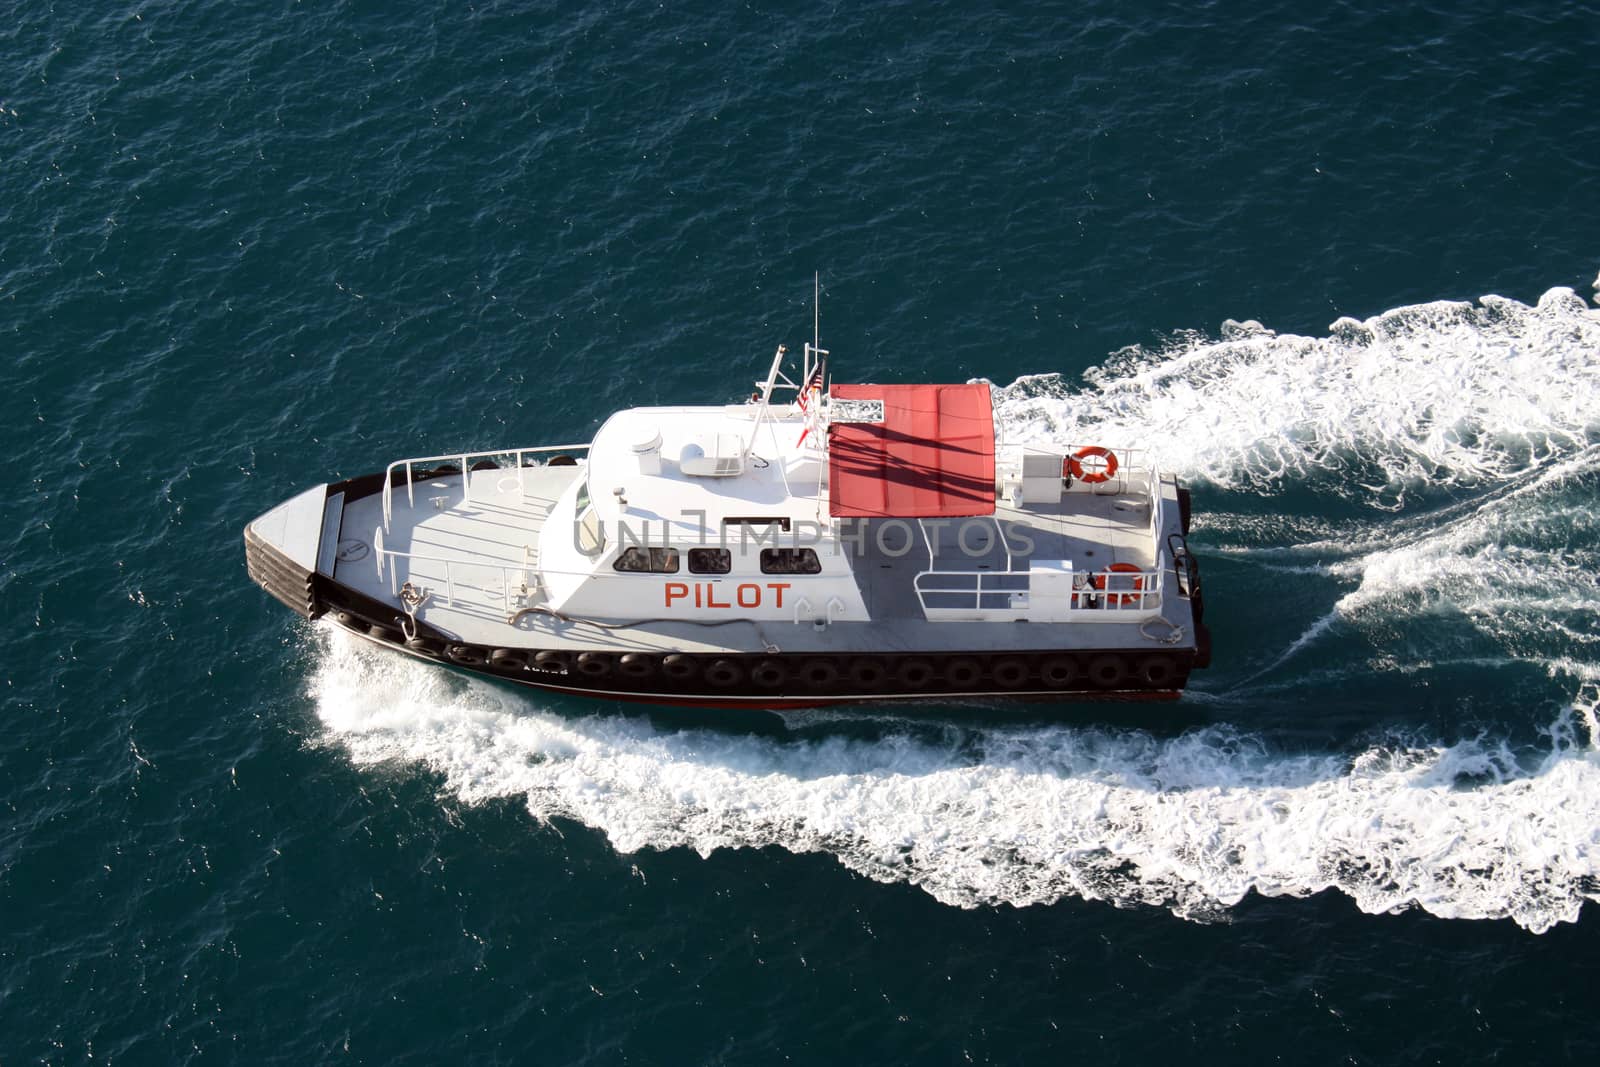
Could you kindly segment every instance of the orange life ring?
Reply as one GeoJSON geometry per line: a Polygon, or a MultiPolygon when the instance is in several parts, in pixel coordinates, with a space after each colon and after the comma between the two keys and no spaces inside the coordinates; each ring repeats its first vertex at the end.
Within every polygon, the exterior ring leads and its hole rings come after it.
{"type": "Polygon", "coordinates": [[[1100,484],[1108,481],[1115,475],[1119,465],[1115,453],[1104,447],[1098,446],[1086,446],[1067,458],[1067,470],[1073,478],[1088,484],[1100,484]],[[1097,457],[1104,460],[1103,468],[1086,472],[1081,460],[1097,457]]]}
{"type": "Polygon", "coordinates": [[[1111,592],[1106,594],[1105,599],[1107,603],[1123,606],[1131,606],[1141,603],[1144,590],[1144,574],[1143,569],[1131,563],[1119,562],[1110,565],[1104,572],[1096,573],[1092,580],[1095,589],[1103,591],[1107,589],[1108,575],[1115,574],[1133,575],[1131,592],[1111,592]]]}

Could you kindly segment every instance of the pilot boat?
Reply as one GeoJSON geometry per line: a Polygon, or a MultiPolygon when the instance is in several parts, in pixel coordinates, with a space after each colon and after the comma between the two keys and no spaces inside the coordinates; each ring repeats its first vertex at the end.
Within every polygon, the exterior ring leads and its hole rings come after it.
{"type": "Polygon", "coordinates": [[[748,401],[723,405],[634,408],[611,415],[589,442],[399,459],[372,474],[310,487],[247,524],[244,534],[248,575],[306,619],[329,617],[343,630],[401,654],[542,690],[662,704],[778,708],[883,700],[947,701],[990,697],[1172,699],[1210,658],[1198,566],[1188,546],[1190,493],[1140,448],[1094,442],[1048,444],[1007,438],[988,384],[842,384],[830,380],[826,350],[808,342],[794,377],[783,345],[748,401]]]}

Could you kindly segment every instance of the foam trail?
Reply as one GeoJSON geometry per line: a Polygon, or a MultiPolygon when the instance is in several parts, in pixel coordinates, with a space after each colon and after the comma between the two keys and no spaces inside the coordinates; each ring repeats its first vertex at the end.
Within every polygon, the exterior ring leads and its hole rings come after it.
{"type": "Polygon", "coordinates": [[[685,847],[706,855],[719,848],[779,846],[794,852],[822,852],[873,880],[909,882],[952,906],[1041,904],[1068,897],[1162,906],[1183,917],[1217,917],[1247,894],[1302,896],[1336,888],[1370,913],[1417,906],[1443,918],[1508,918],[1535,932],[1575,919],[1600,890],[1600,758],[1578,707],[1553,726],[1547,751],[1519,754],[1487,741],[1373,748],[1356,755],[1281,755],[1228,728],[1209,728],[1164,741],[1136,731],[1098,731],[1052,726],[948,732],[943,741],[893,733],[875,740],[775,740],[701,730],[663,731],[637,719],[603,716],[573,720],[531,709],[514,696],[378,651],[328,628],[319,628],[312,694],[328,736],[361,764],[398,760],[426,765],[465,803],[521,796],[536,819],[570,818],[599,831],[620,851],[685,847]]]}
{"type": "Polygon", "coordinates": [[[1268,664],[1238,683],[1239,687],[1245,686],[1276,669],[1330,630],[1340,618],[1340,613],[1336,608],[1316,620],[1280,654],[1268,664]]]}
{"type": "Polygon", "coordinates": [[[1600,478],[1600,447],[1591,447],[1546,468],[1526,474],[1510,488],[1435,528],[1410,523],[1366,553],[1353,554],[1328,566],[1330,573],[1359,583],[1335,605],[1339,615],[1352,620],[1372,620],[1388,626],[1401,619],[1456,614],[1466,617],[1480,630],[1525,656],[1534,642],[1570,649],[1600,644],[1593,620],[1600,611],[1600,586],[1594,578],[1600,567],[1600,520],[1592,504],[1600,478]]]}
{"type": "MultiPolygon", "coordinates": [[[[1519,659],[1541,649],[1550,654],[1600,645],[1594,620],[1600,613],[1600,521],[1592,502],[1600,485],[1600,445],[1590,447],[1521,475],[1493,491],[1428,514],[1396,518],[1381,526],[1359,524],[1353,536],[1340,538],[1316,529],[1316,540],[1287,545],[1223,545],[1206,551],[1267,562],[1256,568],[1277,573],[1322,575],[1352,583],[1350,588],[1250,682],[1275,669],[1342,621],[1386,630],[1405,622],[1413,639],[1423,638],[1453,617],[1463,618],[1519,659]],[[1276,560],[1317,559],[1316,564],[1278,563],[1276,560]]],[[[1248,530],[1249,524],[1223,515],[1218,527],[1248,530]]]]}
{"type": "Polygon", "coordinates": [[[1012,438],[1152,447],[1165,469],[1222,487],[1269,492],[1307,480],[1380,506],[1398,507],[1409,490],[1425,485],[1480,485],[1523,472],[1582,447],[1600,434],[1600,313],[1569,289],[1556,287],[1533,306],[1489,295],[1477,304],[1438,302],[1398,308],[1361,322],[1341,318],[1324,338],[1278,335],[1254,323],[1226,323],[1221,340],[1185,333],[1163,350],[1128,349],[1088,376],[1088,387],[1074,390],[1058,375],[1028,376],[997,392],[998,409],[1012,438]]]}

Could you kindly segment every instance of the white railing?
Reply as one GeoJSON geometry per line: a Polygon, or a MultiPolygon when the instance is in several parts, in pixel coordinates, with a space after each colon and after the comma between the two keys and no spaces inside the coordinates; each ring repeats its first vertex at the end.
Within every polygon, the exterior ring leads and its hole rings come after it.
{"type": "Polygon", "coordinates": [[[1031,588],[1033,572],[1025,569],[995,570],[925,570],[916,575],[912,584],[928,621],[1023,620],[1046,622],[1137,622],[1161,609],[1165,590],[1165,551],[1160,552],[1154,570],[1129,571],[1105,570],[1088,573],[1089,585],[1073,589],[1066,598],[1039,598],[1031,588]]]}
{"type": "Polygon", "coordinates": [[[1028,581],[1030,572],[1026,570],[1000,570],[941,571],[927,570],[914,576],[913,584],[925,617],[930,621],[968,621],[980,618],[1019,619],[1028,617],[1028,581]],[[942,584],[929,585],[928,579],[938,579],[942,584]],[[930,604],[931,596],[938,604],[930,604]]]}
{"type": "Polygon", "coordinates": [[[1156,474],[1148,448],[1100,446],[1080,443],[1065,445],[1064,454],[1069,463],[1085,448],[1104,447],[1116,460],[1116,470],[1108,471],[1108,462],[1092,455],[1077,460],[1091,477],[1098,471],[1110,474],[1104,481],[1093,481],[1075,477],[1071,486],[1066,489],[1067,493],[1113,494],[1133,491],[1152,491],[1157,482],[1156,474]]]}
{"type": "MultiPolygon", "coordinates": [[[[418,561],[443,564],[447,606],[456,607],[457,570],[498,573],[503,587],[498,591],[482,586],[470,586],[463,581],[463,586],[485,594],[482,603],[490,605],[499,600],[508,616],[525,606],[527,598],[541,589],[540,573],[536,567],[503,563],[477,562],[384,549],[381,528],[375,534],[374,552],[379,578],[388,580],[391,595],[399,598],[401,582],[396,560],[418,561]]],[[[408,561],[408,579],[413,568],[408,561]]]]}
{"type": "Polygon", "coordinates": [[[1160,480],[1151,450],[1144,447],[1114,446],[1079,442],[1065,445],[1031,446],[1020,444],[996,446],[996,489],[998,498],[1010,500],[1014,507],[1018,504],[1017,493],[1036,505],[1042,500],[1055,501],[1053,490],[1036,497],[1027,493],[1025,486],[1043,475],[1038,472],[1024,476],[1029,459],[1037,459],[1040,454],[1059,456],[1060,469],[1054,476],[1066,478],[1075,462],[1083,475],[1074,475],[1070,484],[1061,490],[1064,496],[1142,494],[1154,497],[1160,480]]]}
{"type": "Polygon", "coordinates": [[[396,468],[404,467],[408,506],[414,506],[413,466],[418,465],[434,465],[446,462],[458,464],[462,480],[463,502],[471,502],[470,474],[472,461],[489,458],[515,457],[515,467],[519,491],[526,494],[525,471],[530,468],[524,463],[525,457],[553,453],[588,453],[588,443],[515,449],[505,449],[465,453],[455,453],[424,457],[416,457],[394,461],[386,467],[383,489],[384,528],[387,529],[392,517],[392,492],[396,468]]]}

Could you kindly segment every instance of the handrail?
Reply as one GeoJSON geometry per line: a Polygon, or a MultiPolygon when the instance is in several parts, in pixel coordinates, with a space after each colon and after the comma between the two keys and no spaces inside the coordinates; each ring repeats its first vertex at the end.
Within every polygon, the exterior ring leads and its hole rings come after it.
{"type": "MultiPolygon", "coordinates": [[[[959,612],[970,618],[982,614],[1004,613],[1016,618],[1029,617],[1030,608],[983,608],[983,598],[1020,593],[1030,594],[1033,572],[1028,569],[986,570],[928,570],[914,575],[913,587],[925,616],[932,621],[935,613],[959,612]],[[928,602],[929,594],[970,598],[970,606],[931,608],[928,602]],[[935,577],[962,580],[962,584],[929,586],[925,580],[935,577]],[[995,579],[1026,579],[1022,587],[996,587],[995,579]]],[[[1072,590],[1064,617],[1076,621],[1110,621],[1103,612],[1146,614],[1158,610],[1164,602],[1166,581],[1165,562],[1166,552],[1161,550],[1154,569],[1139,571],[1114,571],[1107,569],[1085,573],[1103,578],[1103,587],[1072,590]],[[1137,586],[1125,589],[1111,586],[1113,581],[1137,581],[1137,586]]]]}
{"type": "MultiPolygon", "coordinates": [[[[1095,495],[1130,492],[1130,483],[1136,481],[1131,476],[1136,472],[1142,472],[1152,492],[1158,480],[1158,472],[1153,459],[1153,450],[1147,446],[1107,446],[1108,450],[1118,457],[1118,467],[1115,473],[1104,482],[1076,481],[1069,492],[1082,486],[1080,491],[1095,495]]],[[[1063,454],[1070,459],[1081,449],[1095,446],[1085,443],[1069,443],[1063,447],[1063,454]]]]}
{"type": "MultiPolygon", "coordinates": [[[[386,577],[385,557],[392,561],[396,559],[418,560],[445,564],[446,604],[454,608],[456,599],[454,569],[458,566],[490,571],[499,571],[504,586],[503,599],[506,611],[512,612],[511,595],[514,574],[522,576],[524,588],[528,587],[527,576],[530,570],[526,566],[487,561],[479,562],[393,550],[382,548],[381,528],[376,535],[375,553],[379,579],[386,577]]],[[[391,595],[399,596],[399,567],[389,566],[386,571],[391,595]]],[[[540,572],[534,570],[535,588],[540,579],[540,572]]]]}
{"type": "Polygon", "coordinates": [[[519,491],[525,492],[524,457],[530,455],[567,452],[589,452],[589,443],[445,454],[397,460],[389,464],[385,470],[383,490],[383,506],[384,526],[386,530],[392,518],[392,492],[395,468],[404,465],[409,506],[414,506],[413,465],[452,461],[460,464],[462,477],[464,500],[470,504],[470,460],[515,455],[519,482],[519,491]]]}

